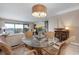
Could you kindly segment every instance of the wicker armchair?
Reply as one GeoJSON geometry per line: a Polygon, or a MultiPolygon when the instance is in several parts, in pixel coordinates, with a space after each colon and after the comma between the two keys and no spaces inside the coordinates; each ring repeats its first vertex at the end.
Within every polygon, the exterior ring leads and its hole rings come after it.
{"type": "Polygon", "coordinates": [[[53,38],[54,36],[54,32],[46,32],[45,35],[47,38],[53,38]]]}
{"type": "Polygon", "coordinates": [[[5,43],[4,42],[0,42],[0,48],[1,52],[2,52],[7,55],[10,55],[12,51],[11,47],[5,43]]]}
{"type": "Polygon", "coordinates": [[[33,32],[29,31],[24,33],[26,38],[32,38],[33,36],[33,32]]]}

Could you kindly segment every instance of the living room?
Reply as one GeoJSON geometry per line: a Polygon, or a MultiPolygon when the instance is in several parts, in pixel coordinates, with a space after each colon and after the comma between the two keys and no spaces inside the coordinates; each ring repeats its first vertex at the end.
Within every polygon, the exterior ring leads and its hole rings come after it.
{"type": "Polygon", "coordinates": [[[78,26],[79,19],[78,21],[79,17],[79,3],[0,3],[0,54],[3,55],[77,55],[79,54],[78,50],[79,42],[79,38],[78,40],[79,34],[78,36],[79,30],[78,32],[79,28],[79,24],[78,26]]]}

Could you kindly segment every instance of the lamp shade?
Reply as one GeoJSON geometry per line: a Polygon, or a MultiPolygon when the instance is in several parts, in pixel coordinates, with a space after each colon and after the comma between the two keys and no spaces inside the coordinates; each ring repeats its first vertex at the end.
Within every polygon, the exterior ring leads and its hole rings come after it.
{"type": "Polygon", "coordinates": [[[47,15],[47,9],[44,5],[40,4],[36,4],[38,5],[34,5],[32,8],[32,15],[35,17],[46,17],[47,15]]]}

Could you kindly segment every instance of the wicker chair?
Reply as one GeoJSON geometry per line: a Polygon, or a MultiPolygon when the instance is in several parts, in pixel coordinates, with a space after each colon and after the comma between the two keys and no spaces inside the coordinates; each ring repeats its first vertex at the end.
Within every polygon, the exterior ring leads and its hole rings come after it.
{"type": "Polygon", "coordinates": [[[53,38],[54,36],[54,32],[46,32],[45,35],[47,38],[53,38]]]}
{"type": "Polygon", "coordinates": [[[33,36],[33,32],[29,31],[24,33],[26,38],[32,38],[33,36]]]}
{"type": "Polygon", "coordinates": [[[60,48],[63,46],[61,45],[65,42],[59,42],[59,40],[58,39],[54,37],[54,32],[48,32],[45,34],[48,39],[49,44],[52,43],[53,44],[54,43],[54,45],[49,46],[51,47],[43,48],[43,51],[47,53],[49,55],[58,55],[60,52],[60,48]],[[55,40],[57,42],[54,42],[55,40]],[[49,41],[50,41],[50,42],[49,43],[49,41]]]}
{"type": "Polygon", "coordinates": [[[0,46],[1,52],[4,52],[4,54],[9,55],[11,54],[12,50],[10,46],[3,42],[0,42],[0,46]]]}

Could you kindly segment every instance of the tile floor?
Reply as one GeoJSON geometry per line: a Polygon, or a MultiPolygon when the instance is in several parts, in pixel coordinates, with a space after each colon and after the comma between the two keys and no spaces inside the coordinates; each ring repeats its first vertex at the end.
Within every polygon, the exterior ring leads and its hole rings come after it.
{"type": "Polygon", "coordinates": [[[67,44],[69,45],[64,45],[61,50],[61,53],[59,54],[64,55],[79,55],[79,46],[77,45],[71,44],[67,44]]]}

